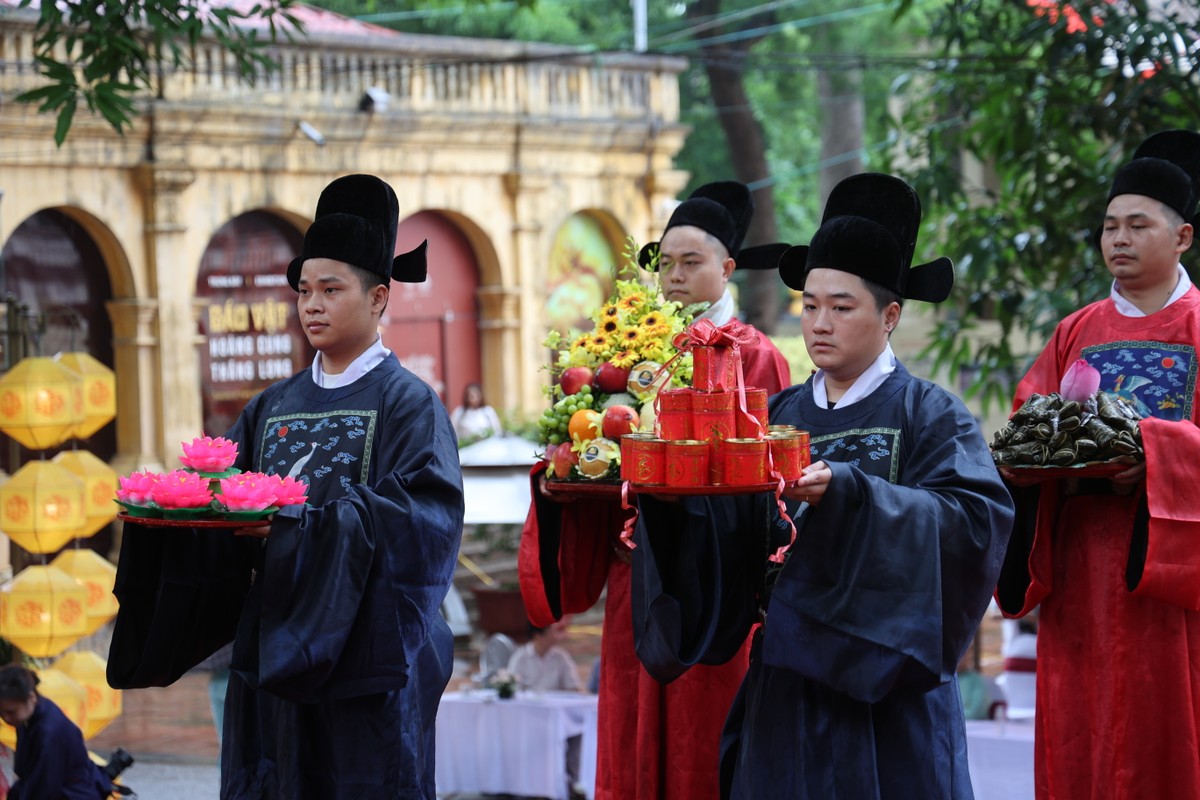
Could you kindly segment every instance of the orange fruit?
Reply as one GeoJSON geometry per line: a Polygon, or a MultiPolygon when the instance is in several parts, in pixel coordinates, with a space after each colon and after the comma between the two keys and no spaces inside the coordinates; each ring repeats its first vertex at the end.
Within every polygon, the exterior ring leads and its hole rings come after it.
{"type": "Polygon", "coordinates": [[[571,416],[568,425],[568,433],[573,441],[588,441],[598,436],[602,416],[600,412],[590,409],[580,409],[571,416]]]}

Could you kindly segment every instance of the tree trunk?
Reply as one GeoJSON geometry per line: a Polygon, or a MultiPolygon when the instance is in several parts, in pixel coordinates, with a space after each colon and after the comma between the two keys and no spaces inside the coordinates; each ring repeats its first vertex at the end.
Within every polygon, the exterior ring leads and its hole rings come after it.
{"type": "MultiPolygon", "coordinates": [[[[712,100],[727,143],[736,179],[747,184],[764,183],[753,191],[755,210],[745,242],[747,246],[779,241],[773,194],[762,129],[754,115],[744,84],[743,57],[757,39],[743,40],[732,45],[704,45],[701,38],[701,52],[709,82],[712,100]]],[[[755,270],[746,273],[739,304],[748,322],[769,335],[775,331],[781,310],[781,284],[776,270],[755,270]]],[[[721,13],[721,0],[699,0],[688,5],[687,17],[697,20],[712,19],[721,13]]],[[[762,25],[768,16],[760,15],[744,23],[747,28],[762,25]]]]}
{"type": "Polygon", "coordinates": [[[840,181],[863,170],[862,150],[864,133],[864,111],[861,88],[861,73],[856,70],[837,72],[822,68],[818,73],[818,95],[821,112],[820,125],[822,167],[820,171],[819,189],[823,208],[831,189],[840,181]]]}

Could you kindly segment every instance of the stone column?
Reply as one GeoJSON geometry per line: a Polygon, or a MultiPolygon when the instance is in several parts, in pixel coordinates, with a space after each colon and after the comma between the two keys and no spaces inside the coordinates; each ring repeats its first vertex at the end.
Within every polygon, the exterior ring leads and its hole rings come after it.
{"type": "Polygon", "coordinates": [[[150,294],[157,302],[158,371],[162,405],[170,408],[170,414],[159,414],[157,445],[160,458],[169,465],[174,465],[180,442],[189,440],[201,434],[202,424],[201,388],[196,347],[196,321],[194,303],[194,266],[188,262],[193,256],[185,240],[187,227],[181,212],[181,194],[195,181],[195,172],[183,166],[149,164],[141,166],[139,177],[146,199],[145,245],[150,294]]]}
{"type": "MultiPolygon", "coordinates": [[[[542,224],[538,220],[549,218],[540,208],[544,190],[551,184],[548,177],[518,168],[503,175],[503,181],[512,212],[510,262],[512,269],[502,272],[511,282],[511,291],[517,295],[512,308],[514,314],[524,310],[516,319],[516,325],[511,348],[504,352],[520,354],[511,379],[515,384],[519,376],[537,375],[547,359],[541,344],[545,336],[545,315],[540,311],[545,300],[545,263],[550,254],[542,224]]],[[[528,381],[521,385],[514,385],[512,394],[504,397],[527,414],[540,409],[545,402],[538,385],[528,381]]]]}
{"type": "Polygon", "coordinates": [[[145,468],[155,471],[163,470],[163,450],[160,432],[160,421],[163,415],[161,387],[158,365],[157,304],[150,299],[121,299],[108,302],[107,307],[113,326],[114,368],[116,379],[116,428],[117,450],[111,465],[121,475],[145,468]]]}

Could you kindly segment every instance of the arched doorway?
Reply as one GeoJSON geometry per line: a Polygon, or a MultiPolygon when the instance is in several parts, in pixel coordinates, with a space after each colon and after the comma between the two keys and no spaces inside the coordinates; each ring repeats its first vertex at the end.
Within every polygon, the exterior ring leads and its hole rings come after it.
{"type": "MultiPolygon", "coordinates": [[[[95,240],[79,223],[61,210],[42,210],[29,217],[15,229],[0,252],[0,296],[6,299],[0,346],[3,350],[2,369],[10,368],[25,355],[52,356],[58,352],[83,351],[111,368],[114,364],[112,323],[105,306],[113,297],[108,270],[95,240]],[[23,320],[10,318],[10,313],[22,305],[29,317],[23,320]],[[45,327],[33,336],[24,335],[34,320],[45,327]]],[[[51,457],[61,449],[80,448],[109,463],[116,453],[116,428],[110,422],[84,441],[71,442],[59,448],[32,453],[6,436],[0,451],[0,467],[10,474],[32,458],[51,457]]],[[[107,526],[85,542],[98,552],[106,555],[112,546],[112,526],[107,526]]],[[[25,564],[14,549],[13,566],[17,570],[25,564]]]]}
{"type": "Polygon", "coordinates": [[[211,239],[202,257],[196,287],[196,300],[204,306],[199,318],[200,333],[206,338],[199,355],[203,403],[204,433],[217,437],[229,429],[248,400],[270,384],[291,375],[311,362],[314,354],[304,334],[296,309],[296,295],[287,282],[285,269],[292,258],[301,251],[303,235],[291,225],[269,212],[253,211],[239,215],[222,226],[211,239]]]}
{"type": "Polygon", "coordinates": [[[572,330],[590,330],[592,324],[588,316],[612,294],[620,255],[613,243],[615,235],[619,241],[620,232],[615,223],[605,217],[589,212],[578,212],[568,217],[555,233],[547,271],[547,322],[551,330],[556,330],[565,336],[572,330]]]}
{"type": "Polygon", "coordinates": [[[479,270],[476,256],[467,238],[451,220],[435,211],[423,211],[406,218],[399,225],[397,250],[406,252],[428,238],[428,279],[421,284],[392,283],[388,307],[382,322],[384,344],[396,354],[404,366],[430,384],[449,408],[459,406],[465,386],[481,380],[478,300],[479,270]]]}

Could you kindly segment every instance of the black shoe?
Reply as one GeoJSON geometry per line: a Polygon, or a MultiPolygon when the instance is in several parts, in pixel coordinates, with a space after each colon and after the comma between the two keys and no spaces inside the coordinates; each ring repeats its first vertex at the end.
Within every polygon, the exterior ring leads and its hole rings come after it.
{"type": "Polygon", "coordinates": [[[133,757],[119,746],[111,753],[108,763],[104,766],[103,771],[110,780],[114,780],[126,769],[135,762],[133,757]]]}

